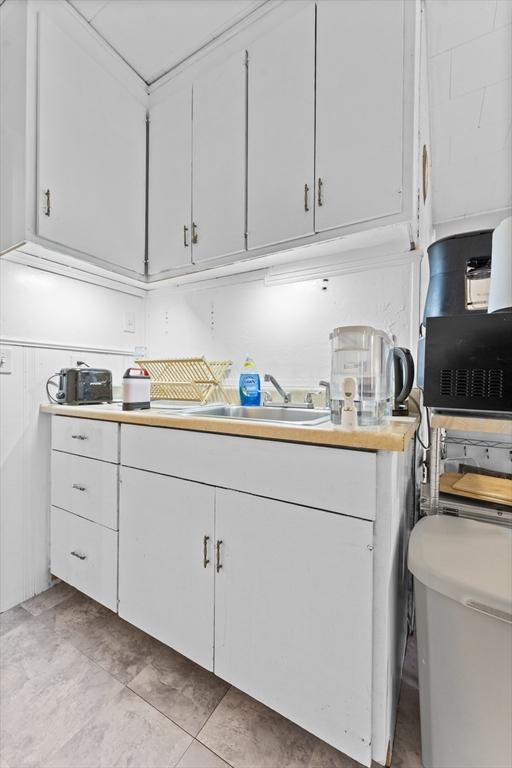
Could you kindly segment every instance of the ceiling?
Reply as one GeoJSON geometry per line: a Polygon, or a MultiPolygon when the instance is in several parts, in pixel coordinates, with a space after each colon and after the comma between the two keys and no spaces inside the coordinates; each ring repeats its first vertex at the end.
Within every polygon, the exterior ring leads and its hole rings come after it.
{"type": "Polygon", "coordinates": [[[92,26],[149,85],[182,61],[263,4],[263,0],[68,0],[92,26]]]}
{"type": "Polygon", "coordinates": [[[512,0],[427,0],[426,7],[430,85],[431,145],[434,222],[438,223],[503,209],[512,206],[511,171],[512,163],[511,140],[512,105],[512,0]]]}

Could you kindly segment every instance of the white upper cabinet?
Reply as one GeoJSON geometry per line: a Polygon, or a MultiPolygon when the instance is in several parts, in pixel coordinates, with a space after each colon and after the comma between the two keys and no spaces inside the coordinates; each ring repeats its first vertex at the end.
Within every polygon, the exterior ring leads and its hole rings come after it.
{"type": "Polygon", "coordinates": [[[146,111],[144,103],[136,98],[115,75],[105,68],[89,50],[90,33],[85,31],[78,20],[70,24],[68,14],[62,11],[66,18],[63,27],[45,13],[39,13],[37,120],[37,236],[133,273],[142,273],[144,266],[145,214],[145,161],[146,111]]]}
{"type": "Polygon", "coordinates": [[[194,263],[200,263],[223,256],[236,255],[245,250],[246,203],[245,198],[246,158],[246,81],[245,50],[231,57],[194,82],[193,97],[193,155],[192,208],[193,212],[192,235],[192,255],[194,263]]]}
{"type": "Polygon", "coordinates": [[[148,217],[148,242],[149,274],[154,275],[167,270],[189,266],[192,262],[191,251],[191,184],[192,162],[192,89],[189,87],[182,91],[172,93],[166,100],[155,105],[150,114],[149,135],[149,194],[148,217]]]}
{"type": "Polygon", "coordinates": [[[314,230],[314,173],[315,67],[315,5],[308,5],[249,45],[248,108],[248,248],[257,248],[312,234],[314,230]]]}
{"type": "Polygon", "coordinates": [[[316,232],[400,214],[402,210],[403,170],[404,36],[404,0],[345,0],[338,2],[319,0],[317,8],[316,138],[316,232]]]}

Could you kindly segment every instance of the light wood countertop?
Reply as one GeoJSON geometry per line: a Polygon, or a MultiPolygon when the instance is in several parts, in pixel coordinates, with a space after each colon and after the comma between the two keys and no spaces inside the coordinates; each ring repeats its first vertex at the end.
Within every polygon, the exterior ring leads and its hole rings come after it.
{"type": "Polygon", "coordinates": [[[123,411],[120,404],[108,404],[97,406],[74,406],[43,404],[40,409],[42,413],[110,421],[147,426],[186,430],[326,446],[374,451],[394,451],[403,452],[416,432],[419,420],[415,417],[401,417],[393,418],[386,424],[378,428],[364,428],[353,431],[345,431],[335,427],[329,422],[313,426],[220,418],[202,416],[197,413],[182,414],[178,412],[163,413],[159,410],[123,411]]]}

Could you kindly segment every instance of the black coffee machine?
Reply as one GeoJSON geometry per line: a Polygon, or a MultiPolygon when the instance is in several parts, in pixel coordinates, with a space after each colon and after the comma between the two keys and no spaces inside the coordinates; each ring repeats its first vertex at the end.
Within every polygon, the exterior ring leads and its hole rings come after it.
{"type": "Polygon", "coordinates": [[[423,321],[423,333],[418,346],[418,384],[424,391],[424,404],[442,410],[456,410],[506,412],[512,411],[512,312],[506,311],[491,314],[487,313],[491,267],[492,237],[493,229],[450,236],[434,243],[428,249],[430,276],[423,321]]]}

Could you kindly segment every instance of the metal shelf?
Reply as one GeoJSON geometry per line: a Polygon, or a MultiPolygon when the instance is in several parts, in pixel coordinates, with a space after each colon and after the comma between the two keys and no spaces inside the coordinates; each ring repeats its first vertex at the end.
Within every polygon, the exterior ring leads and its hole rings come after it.
{"type": "Polygon", "coordinates": [[[468,438],[450,436],[445,437],[443,441],[445,445],[450,444],[472,447],[494,448],[512,451],[512,442],[506,442],[491,440],[468,438]]]}

